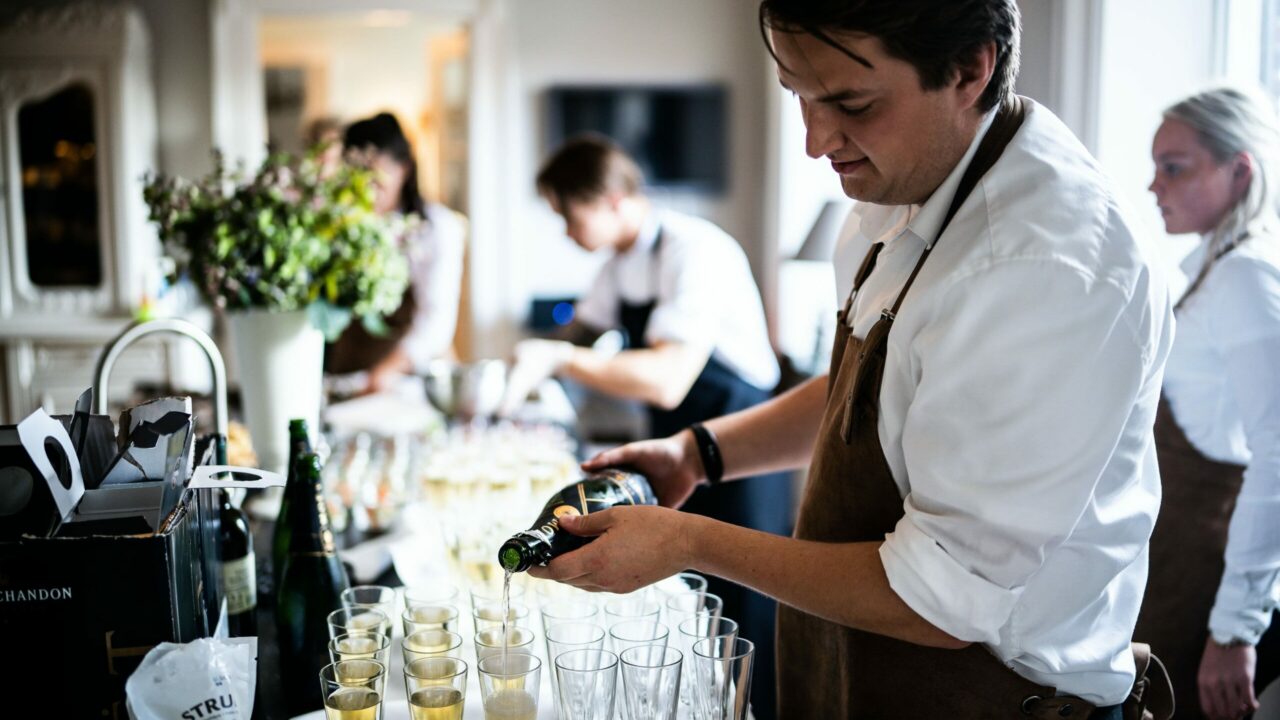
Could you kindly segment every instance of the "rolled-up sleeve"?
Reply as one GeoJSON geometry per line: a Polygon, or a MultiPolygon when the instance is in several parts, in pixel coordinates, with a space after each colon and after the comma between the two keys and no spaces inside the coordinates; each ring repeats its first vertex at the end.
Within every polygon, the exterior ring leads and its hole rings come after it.
{"type": "Polygon", "coordinates": [[[892,588],[915,612],[952,636],[970,642],[996,643],[1027,583],[1078,524],[1112,458],[1152,370],[1147,300],[1064,261],[1014,258],[993,261],[956,278],[926,322],[902,350],[911,356],[897,365],[917,378],[900,436],[910,490],[904,499],[905,514],[879,551],[892,588]]]}

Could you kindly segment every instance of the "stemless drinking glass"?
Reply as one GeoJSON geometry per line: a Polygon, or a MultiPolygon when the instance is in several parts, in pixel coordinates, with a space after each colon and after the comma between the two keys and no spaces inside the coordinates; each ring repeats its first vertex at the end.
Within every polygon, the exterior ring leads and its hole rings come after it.
{"type": "Polygon", "coordinates": [[[721,598],[714,594],[703,592],[691,591],[667,596],[665,607],[668,623],[672,627],[676,627],[686,619],[695,615],[706,614],[718,617],[722,613],[723,603],[721,598]]]}
{"type": "Polygon", "coordinates": [[[740,638],[715,637],[698,640],[693,646],[694,673],[696,678],[694,690],[694,702],[702,717],[708,720],[745,720],[748,708],[754,653],[754,645],[751,641],[740,638]]]}
{"type": "Polygon", "coordinates": [[[460,659],[448,657],[426,657],[407,662],[404,668],[404,676],[411,720],[462,720],[467,684],[467,664],[460,659]]]}
{"type": "MultiPolygon", "coordinates": [[[[606,634],[603,628],[593,623],[569,622],[552,624],[547,628],[545,634],[548,662],[554,664],[560,655],[575,650],[602,650],[606,634]]],[[[558,675],[553,671],[550,675],[552,687],[552,697],[558,713],[560,711],[558,688],[558,675]]]]}
{"type": "Polygon", "coordinates": [[[343,608],[331,612],[327,618],[331,640],[342,634],[382,634],[390,637],[391,633],[390,617],[378,609],[360,608],[343,608]]]}
{"type": "Polygon", "coordinates": [[[544,632],[552,625],[568,622],[594,622],[600,613],[598,607],[590,601],[577,599],[558,599],[544,602],[541,607],[541,614],[544,632]]]}
{"type": "Polygon", "coordinates": [[[620,655],[624,702],[627,714],[631,720],[676,720],[683,654],[675,648],[653,645],[631,647],[620,655]]]}
{"type": "Polygon", "coordinates": [[[504,644],[502,627],[492,627],[477,632],[474,638],[475,650],[478,662],[491,655],[502,654],[504,647],[508,653],[521,652],[533,655],[535,636],[532,630],[516,626],[510,626],[507,630],[504,644]]]}
{"type": "Polygon", "coordinates": [[[347,660],[370,659],[382,663],[385,667],[388,663],[390,642],[386,635],[362,633],[358,634],[342,634],[335,637],[329,642],[329,650],[331,661],[335,663],[347,660]]]}
{"type": "Polygon", "coordinates": [[[699,681],[693,667],[694,661],[693,646],[697,641],[708,638],[736,640],[739,628],[738,623],[732,619],[705,614],[691,617],[681,622],[677,628],[677,639],[678,647],[685,656],[684,681],[681,685],[680,701],[696,719],[701,720],[701,712],[695,700],[696,690],[699,681]]]}
{"type": "Polygon", "coordinates": [[[522,653],[489,656],[478,664],[481,694],[486,720],[536,720],[541,663],[536,656],[522,653]]]}
{"type": "Polygon", "coordinates": [[[606,626],[611,628],[617,623],[636,620],[649,619],[655,622],[659,620],[661,606],[657,603],[646,599],[642,593],[637,593],[632,595],[614,599],[607,602],[604,609],[606,626]]]}
{"type": "Polygon", "coordinates": [[[609,633],[609,641],[610,649],[620,656],[627,649],[638,646],[651,645],[667,646],[669,632],[666,626],[654,619],[621,621],[611,627],[609,633]]]}
{"type": "Polygon", "coordinates": [[[371,660],[349,660],[326,665],[319,675],[327,720],[381,720],[386,673],[384,664],[371,660]]]}
{"type": "Polygon", "coordinates": [[[457,608],[451,605],[433,604],[425,604],[409,607],[401,614],[403,629],[406,636],[422,630],[437,629],[454,632],[458,631],[458,622],[459,612],[457,608]]]}
{"type": "Polygon", "coordinates": [[[462,637],[456,633],[438,629],[430,629],[413,632],[407,635],[402,641],[402,654],[406,664],[420,658],[437,657],[460,657],[462,641],[462,637]]]}
{"type": "Polygon", "coordinates": [[[708,584],[707,579],[702,575],[691,572],[683,572],[657,582],[652,586],[659,597],[664,599],[669,596],[686,592],[693,592],[706,593],[708,584]]]}
{"type": "Polygon", "coordinates": [[[614,653],[597,649],[580,649],[562,653],[554,659],[555,694],[557,717],[561,720],[611,720],[615,703],[618,659],[614,653]]]}
{"type": "Polygon", "coordinates": [[[441,584],[437,585],[408,587],[404,589],[404,605],[406,609],[424,605],[448,605],[457,607],[458,588],[450,584],[441,584]]]}
{"type": "MultiPolygon", "coordinates": [[[[476,632],[494,627],[501,627],[504,623],[501,603],[490,603],[477,606],[472,613],[476,632]]],[[[528,625],[529,608],[523,604],[512,602],[508,608],[507,619],[507,625],[524,627],[528,625]]]]}
{"type": "MultiPolygon", "coordinates": [[[[494,582],[473,584],[469,589],[473,610],[483,605],[494,604],[501,604],[503,600],[503,583],[499,580],[494,582]]],[[[509,589],[509,600],[513,602],[523,598],[525,590],[522,586],[512,583],[509,589]]],[[[486,557],[489,563],[493,562],[492,557],[486,557]]]]}
{"type": "Polygon", "coordinates": [[[351,587],[343,591],[340,596],[344,607],[353,608],[363,608],[380,610],[389,617],[394,617],[396,606],[396,593],[393,588],[384,586],[365,585],[351,587]]]}

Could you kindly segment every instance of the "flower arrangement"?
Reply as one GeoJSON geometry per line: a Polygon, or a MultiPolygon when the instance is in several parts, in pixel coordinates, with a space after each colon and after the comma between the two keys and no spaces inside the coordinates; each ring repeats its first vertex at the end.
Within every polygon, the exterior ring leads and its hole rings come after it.
{"type": "Polygon", "coordinates": [[[171,277],[189,276],[209,303],[226,310],[307,311],[311,323],[332,341],[355,316],[374,334],[385,332],[383,317],[397,310],[409,281],[408,263],[398,244],[411,219],[383,217],[374,211],[374,175],[357,161],[324,166],[317,151],[296,160],[286,154],[271,154],[251,176],[241,168],[229,169],[217,152],[213,172],[195,181],[155,174],[145,178],[143,195],[167,256],[172,260],[171,277]]]}

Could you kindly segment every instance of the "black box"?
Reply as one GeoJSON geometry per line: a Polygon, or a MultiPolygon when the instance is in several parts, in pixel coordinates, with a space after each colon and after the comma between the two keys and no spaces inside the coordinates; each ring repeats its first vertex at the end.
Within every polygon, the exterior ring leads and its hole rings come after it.
{"type": "Polygon", "coordinates": [[[212,634],[219,608],[210,606],[216,596],[216,563],[207,562],[218,541],[217,510],[208,491],[185,490],[180,503],[156,531],[125,535],[93,534],[78,537],[24,538],[0,542],[0,636],[4,643],[0,665],[19,707],[6,703],[5,715],[22,707],[37,714],[12,716],[126,719],[124,682],[151,648],[162,642],[185,642],[212,634]]]}

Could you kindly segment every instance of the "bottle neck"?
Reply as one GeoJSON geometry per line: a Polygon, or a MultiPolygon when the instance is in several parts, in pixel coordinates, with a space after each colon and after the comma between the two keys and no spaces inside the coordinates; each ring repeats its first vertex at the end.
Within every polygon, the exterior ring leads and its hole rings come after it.
{"type": "Polygon", "coordinates": [[[290,554],[318,554],[333,555],[335,548],[327,507],[325,502],[322,484],[319,478],[308,478],[304,477],[299,478],[296,490],[301,491],[296,497],[300,504],[296,509],[291,519],[291,535],[289,547],[290,554]]]}

